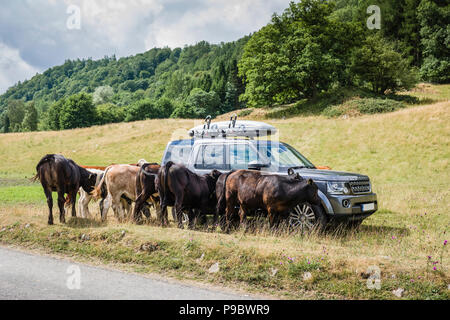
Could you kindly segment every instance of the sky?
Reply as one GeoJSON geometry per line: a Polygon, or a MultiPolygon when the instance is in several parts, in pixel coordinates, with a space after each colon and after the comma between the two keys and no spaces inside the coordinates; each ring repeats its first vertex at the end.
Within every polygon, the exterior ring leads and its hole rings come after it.
{"type": "Polygon", "coordinates": [[[41,73],[50,67],[63,64],[66,59],[87,58],[97,59],[115,54],[118,58],[144,52],[155,47],[182,47],[204,40],[214,43],[233,41],[258,30],[269,22],[274,12],[280,13],[289,6],[290,0],[13,0],[0,0],[0,94],[19,81],[32,78],[37,72],[41,73]]]}

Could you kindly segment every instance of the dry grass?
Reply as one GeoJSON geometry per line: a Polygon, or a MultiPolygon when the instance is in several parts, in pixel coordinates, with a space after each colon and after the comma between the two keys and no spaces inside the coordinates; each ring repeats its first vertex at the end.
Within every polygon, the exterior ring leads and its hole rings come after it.
{"type": "MultiPolygon", "coordinates": [[[[391,286],[423,283],[422,287],[410,288],[411,293],[407,298],[437,297],[428,295],[430,290],[437,290],[439,297],[449,299],[446,285],[450,282],[448,270],[449,262],[448,252],[443,250],[443,242],[448,239],[450,219],[449,161],[450,157],[450,104],[444,93],[443,102],[411,108],[392,113],[345,119],[328,119],[321,116],[297,117],[284,120],[270,120],[266,121],[280,129],[280,140],[291,144],[317,165],[327,165],[336,170],[359,172],[370,176],[379,200],[379,211],[364,222],[360,229],[341,233],[315,234],[304,236],[283,234],[275,235],[262,230],[255,234],[238,231],[230,235],[150,226],[119,225],[111,216],[108,225],[82,226],[75,229],[85,233],[96,233],[124,227],[133,235],[133,242],[160,241],[171,243],[177,248],[183,248],[185,242],[194,239],[199,251],[210,252],[210,257],[200,264],[202,272],[182,267],[181,275],[188,278],[240,286],[244,283],[251,289],[264,291],[267,286],[272,293],[297,298],[314,297],[391,298],[391,286]],[[278,286],[269,279],[255,281],[241,268],[233,273],[232,266],[241,264],[244,256],[262,271],[248,267],[253,272],[266,272],[270,267],[287,268],[287,257],[294,257],[297,262],[306,259],[326,262],[326,272],[314,272],[326,278],[308,286],[294,280],[291,273],[281,273],[278,286]],[[360,274],[373,264],[379,266],[386,285],[380,293],[365,289],[365,283],[360,274]],[[223,275],[212,276],[204,272],[216,258],[229,267],[223,275]],[[433,261],[439,260],[437,272],[433,272],[426,256],[432,256],[433,261]],[[390,283],[391,274],[396,274],[398,282],[390,283]],[[232,256],[226,257],[219,254],[221,249],[232,256]],[[297,286],[309,290],[299,293],[297,286]]],[[[8,186],[6,182],[32,176],[37,162],[45,153],[61,153],[83,165],[102,165],[112,163],[132,163],[143,157],[150,161],[160,162],[165,147],[175,129],[180,129],[181,135],[199,122],[186,120],[152,120],[135,123],[110,125],[71,131],[0,135],[0,183],[8,186]]],[[[43,232],[64,229],[60,226],[46,228],[46,207],[43,201],[32,206],[24,204],[0,204],[0,226],[31,223],[43,232]]],[[[254,111],[248,118],[258,119],[259,113],[254,111]]],[[[152,271],[161,272],[156,263],[152,271]]]]}

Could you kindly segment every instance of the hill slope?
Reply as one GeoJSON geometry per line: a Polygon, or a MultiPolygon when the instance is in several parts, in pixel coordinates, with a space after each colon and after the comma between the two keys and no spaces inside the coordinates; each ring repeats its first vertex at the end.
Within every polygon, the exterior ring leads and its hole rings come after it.
{"type": "Polygon", "coordinates": [[[238,94],[242,93],[241,83],[237,76],[237,62],[242,54],[243,48],[249,37],[245,37],[234,42],[215,45],[202,41],[195,45],[172,49],[168,48],[155,48],[141,54],[118,59],[114,56],[98,60],[87,59],[69,60],[62,65],[51,68],[29,80],[19,83],[0,96],[0,115],[6,107],[9,101],[21,99],[34,102],[40,112],[47,110],[51,104],[65,97],[82,92],[92,93],[98,86],[111,86],[115,93],[112,102],[120,106],[128,105],[145,97],[156,101],[164,94],[172,99],[185,98],[193,88],[201,88],[207,91],[212,89],[218,93],[221,99],[225,99],[226,82],[234,82],[238,94]]]}
{"type": "MultiPolygon", "coordinates": [[[[280,139],[292,145],[317,165],[326,165],[338,170],[356,171],[369,175],[373,180],[375,190],[381,194],[382,208],[397,212],[402,212],[411,207],[410,202],[413,201],[418,207],[413,211],[430,210],[424,207],[433,202],[435,208],[443,209],[441,202],[412,200],[414,193],[420,199],[446,199],[448,207],[448,191],[450,148],[450,127],[449,102],[445,101],[436,104],[406,109],[392,113],[348,119],[329,119],[320,116],[298,117],[282,120],[270,120],[266,121],[280,129],[280,139]]],[[[142,158],[160,163],[165,146],[171,138],[186,137],[187,130],[199,123],[192,120],[175,120],[169,119],[117,124],[57,132],[22,133],[4,134],[0,135],[0,178],[21,178],[33,176],[35,165],[44,154],[51,153],[61,153],[83,165],[106,165],[112,163],[133,163],[142,158]]]]}
{"type": "MultiPolygon", "coordinates": [[[[0,242],[35,248],[42,248],[47,252],[107,263],[138,272],[157,272],[174,276],[253,289],[262,292],[296,298],[316,298],[393,299],[392,291],[400,287],[407,290],[406,299],[448,299],[448,257],[442,245],[448,236],[450,201],[449,188],[450,128],[449,101],[406,109],[392,113],[345,119],[330,119],[320,116],[301,117],[267,121],[281,129],[281,140],[290,143],[317,165],[327,165],[336,170],[355,171],[370,175],[379,201],[379,211],[365,221],[358,231],[342,234],[299,236],[285,234],[276,236],[263,230],[256,234],[240,233],[224,234],[163,228],[153,225],[137,226],[130,224],[118,224],[111,214],[106,225],[93,220],[84,221],[72,219],[67,226],[46,227],[47,208],[41,185],[32,185],[24,178],[33,175],[35,165],[44,154],[60,152],[81,164],[99,165],[112,163],[132,163],[143,157],[150,161],[160,161],[166,143],[172,138],[179,138],[186,135],[186,131],[198,123],[186,120],[153,120],[58,132],[0,134],[0,227],[8,232],[0,232],[0,242]],[[370,290],[366,288],[366,278],[360,275],[373,265],[381,267],[382,277],[382,290],[370,290]],[[143,243],[157,243],[164,247],[149,255],[139,249],[143,243]],[[220,262],[221,271],[213,276],[206,271],[215,262],[220,262]],[[309,270],[315,278],[312,283],[301,282],[302,274],[309,270]],[[437,271],[433,271],[428,256],[438,259],[437,271]],[[77,241],[83,234],[90,234],[91,241],[77,241]],[[269,275],[271,267],[279,270],[275,277],[269,275]],[[126,239],[121,241],[121,230],[126,230],[126,239]],[[204,253],[204,262],[198,259],[204,253]],[[310,260],[315,267],[311,269],[310,260]]],[[[92,204],[93,213],[98,205],[92,204]]]]}

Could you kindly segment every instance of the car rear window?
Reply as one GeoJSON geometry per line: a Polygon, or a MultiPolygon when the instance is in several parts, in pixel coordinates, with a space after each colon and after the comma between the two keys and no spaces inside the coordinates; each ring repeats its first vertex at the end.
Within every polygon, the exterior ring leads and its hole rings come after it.
{"type": "Polygon", "coordinates": [[[186,165],[188,164],[189,158],[193,147],[194,141],[192,140],[181,140],[172,142],[168,145],[162,164],[164,166],[167,162],[171,161],[175,163],[180,163],[186,165]]]}

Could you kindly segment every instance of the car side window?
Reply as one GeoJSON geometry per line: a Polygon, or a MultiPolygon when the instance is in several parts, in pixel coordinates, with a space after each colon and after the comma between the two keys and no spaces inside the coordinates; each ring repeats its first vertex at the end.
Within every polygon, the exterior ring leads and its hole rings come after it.
{"type": "Polygon", "coordinates": [[[225,145],[202,145],[199,151],[194,165],[196,169],[200,169],[211,170],[215,169],[220,170],[226,170],[225,157],[224,158],[225,152],[225,145]]]}
{"type": "Polygon", "coordinates": [[[248,144],[240,144],[230,144],[228,150],[228,161],[231,170],[249,169],[248,168],[249,163],[253,161],[257,161],[257,155],[254,149],[248,144]]]}

